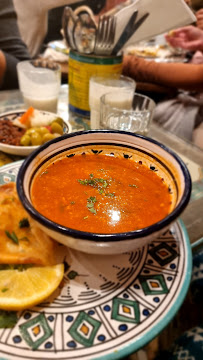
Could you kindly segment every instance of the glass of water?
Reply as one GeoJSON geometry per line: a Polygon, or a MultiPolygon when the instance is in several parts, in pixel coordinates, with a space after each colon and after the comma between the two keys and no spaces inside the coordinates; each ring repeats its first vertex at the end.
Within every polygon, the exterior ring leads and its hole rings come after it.
{"type": "Polygon", "coordinates": [[[126,96],[122,95],[122,99],[119,99],[119,93],[114,92],[110,92],[105,94],[101,96],[100,101],[100,129],[105,129],[122,130],[140,134],[147,135],[152,120],[155,107],[155,102],[150,98],[144,95],[136,93],[130,99],[126,90],[126,96]]]}

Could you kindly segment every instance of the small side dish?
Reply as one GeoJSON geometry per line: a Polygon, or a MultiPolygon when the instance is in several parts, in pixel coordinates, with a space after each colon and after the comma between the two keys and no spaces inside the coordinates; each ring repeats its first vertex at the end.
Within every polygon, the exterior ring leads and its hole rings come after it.
{"type": "Polygon", "coordinates": [[[0,148],[3,152],[15,155],[20,155],[25,156],[32,152],[36,147],[41,145],[48,141],[60,136],[65,132],[69,132],[69,126],[56,114],[48,112],[35,109],[31,107],[26,110],[22,110],[10,112],[0,115],[0,148]]]}
{"type": "Polygon", "coordinates": [[[49,113],[45,113],[30,107],[27,111],[20,116],[16,118],[13,121],[4,119],[0,120],[0,127],[1,133],[0,138],[0,142],[11,145],[26,146],[31,146],[40,145],[54,138],[63,134],[63,120],[59,117],[53,114],[49,113]]]}

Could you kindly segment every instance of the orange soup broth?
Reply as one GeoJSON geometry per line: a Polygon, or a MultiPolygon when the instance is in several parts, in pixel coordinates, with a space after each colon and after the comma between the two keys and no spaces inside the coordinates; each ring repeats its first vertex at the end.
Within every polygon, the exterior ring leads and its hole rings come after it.
{"type": "Polygon", "coordinates": [[[73,157],[64,157],[49,165],[42,173],[37,175],[33,182],[31,196],[34,206],[42,215],[55,222],[70,228],[88,232],[99,233],[115,233],[131,231],[146,227],[162,219],[169,213],[171,204],[171,196],[166,185],[160,177],[155,173],[144,165],[135,162],[129,159],[120,158],[104,155],[92,155],[76,155],[73,157]]]}

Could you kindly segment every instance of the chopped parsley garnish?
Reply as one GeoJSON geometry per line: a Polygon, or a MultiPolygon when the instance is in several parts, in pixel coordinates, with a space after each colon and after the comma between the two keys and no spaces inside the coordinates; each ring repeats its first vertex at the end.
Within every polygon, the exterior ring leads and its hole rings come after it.
{"type": "Polygon", "coordinates": [[[90,179],[83,179],[85,180],[79,179],[78,182],[82,185],[88,185],[98,189],[99,191],[104,188],[105,190],[109,184],[109,183],[106,179],[98,178],[92,178],[93,174],[90,174],[90,179]]]}
{"type": "Polygon", "coordinates": [[[25,270],[29,267],[31,266],[29,264],[27,267],[27,264],[20,264],[17,266],[17,270],[20,272],[21,272],[25,270]]]}
{"type": "Polygon", "coordinates": [[[15,244],[19,244],[19,241],[17,236],[14,231],[11,233],[9,231],[5,230],[5,233],[9,239],[11,239],[15,244]]]}
{"type": "Polygon", "coordinates": [[[20,220],[19,223],[19,228],[29,227],[30,226],[28,218],[24,218],[20,220]]]}
{"type": "Polygon", "coordinates": [[[97,201],[96,198],[97,197],[92,197],[91,195],[91,197],[87,199],[87,206],[88,210],[94,214],[96,214],[96,209],[94,207],[95,202],[97,201]]]}
{"type": "Polygon", "coordinates": [[[0,271],[3,270],[15,270],[22,271],[33,266],[32,264],[0,264],[0,271]]]}
{"type": "Polygon", "coordinates": [[[104,179],[99,178],[94,180],[97,181],[102,184],[102,185],[105,189],[109,184],[108,181],[104,179]]]}
{"type": "Polygon", "coordinates": [[[5,288],[1,289],[1,292],[4,293],[10,289],[8,288],[5,288]]]}
{"type": "MultiPolygon", "coordinates": [[[[92,173],[88,175],[91,178],[85,179],[79,179],[77,180],[81,185],[90,186],[98,190],[99,194],[103,194],[106,196],[112,197],[112,198],[116,195],[113,193],[105,193],[107,187],[110,185],[108,180],[107,179],[99,178],[94,178],[94,176],[92,173]]],[[[87,199],[87,205],[88,210],[94,214],[98,213],[97,212],[94,206],[95,202],[97,201],[96,197],[92,196],[87,199]]],[[[85,194],[87,194],[86,191],[85,194]]],[[[85,216],[84,220],[86,218],[85,216]]]]}
{"type": "Polygon", "coordinates": [[[115,195],[114,193],[105,193],[105,196],[112,197],[116,196],[115,195]]]}
{"type": "Polygon", "coordinates": [[[14,230],[11,234],[9,231],[5,230],[5,233],[9,239],[11,239],[15,244],[19,244],[19,240],[24,240],[29,242],[29,238],[26,237],[26,236],[19,239],[15,233],[14,230]]]}
{"type": "Polygon", "coordinates": [[[138,186],[134,184],[129,184],[129,187],[133,187],[138,188],[138,186]]]}
{"type": "Polygon", "coordinates": [[[20,240],[28,241],[29,243],[29,237],[28,239],[25,235],[25,237],[20,238],[20,240]]]}

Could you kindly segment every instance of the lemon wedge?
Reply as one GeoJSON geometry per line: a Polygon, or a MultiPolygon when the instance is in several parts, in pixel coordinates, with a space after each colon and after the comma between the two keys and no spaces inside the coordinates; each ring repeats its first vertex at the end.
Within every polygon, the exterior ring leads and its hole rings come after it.
{"type": "Polygon", "coordinates": [[[38,267],[31,267],[21,271],[15,269],[7,270],[0,270],[0,309],[16,311],[29,308],[41,302],[54,292],[54,291],[59,285],[63,277],[64,271],[64,264],[59,264],[54,266],[38,267]]]}

